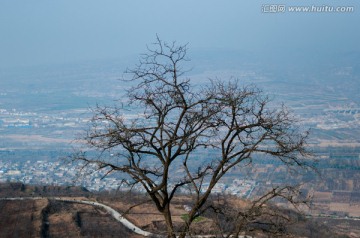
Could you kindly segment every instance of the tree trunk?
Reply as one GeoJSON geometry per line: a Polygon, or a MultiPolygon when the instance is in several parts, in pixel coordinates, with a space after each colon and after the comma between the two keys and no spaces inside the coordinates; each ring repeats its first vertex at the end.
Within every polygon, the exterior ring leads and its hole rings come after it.
{"type": "Polygon", "coordinates": [[[165,219],[167,230],[167,234],[168,238],[175,238],[176,236],[174,232],[174,229],[171,215],[170,208],[170,204],[167,204],[164,209],[163,214],[165,219]]]}

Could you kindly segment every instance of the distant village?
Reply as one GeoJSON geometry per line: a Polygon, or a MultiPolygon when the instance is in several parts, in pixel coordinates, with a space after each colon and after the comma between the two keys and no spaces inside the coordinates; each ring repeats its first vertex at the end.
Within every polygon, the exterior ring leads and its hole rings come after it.
{"type": "MultiPolygon", "coordinates": [[[[35,162],[29,160],[25,162],[6,162],[0,161],[0,182],[21,182],[25,184],[48,185],[54,185],[67,186],[72,185],[81,186],[91,191],[117,190],[119,189],[125,191],[130,189],[129,185],[123,182],[122,179],[111,176],[103,178],[104,172],[95,170],[95,167],[80,171],[76,166],[69,166],[60,161],[52,162],[39,160],[35,162]]],[[[256,186],[256,182],[252,180],[234,179],[231,184],[219,183],[213,188],[213,193],[222,193],[234,195],[240,197],[249,197],[256,186]]],[[[145,192],[144,188],[140,185],[136,185],[132,188],[140,192],[145,192]]],[[[203,192],[209,185],[205,182],[202,187],[203,192]]],[[[179,192],[186,193],[189,191],[184,189],[179,192]]],[[[169,186],[173,186],[171,183],[169,186]]]]}

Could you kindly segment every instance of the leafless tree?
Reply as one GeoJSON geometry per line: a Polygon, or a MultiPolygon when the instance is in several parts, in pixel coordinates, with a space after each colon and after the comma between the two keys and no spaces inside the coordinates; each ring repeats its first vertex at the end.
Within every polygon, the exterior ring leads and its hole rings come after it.
{"type": "MultiPolygon", "coordinates": [[[[251,163],[254,154],[260,153],[279,160],[290,167],[305,167],[308,153],[305,148],[308,133],[296,126],[296,121],[286,107],[281,105],[276,108],[270,105],[271,100],[255,85],[245,86],[238,80],[223,81],[210,79],[208,84],[194,86],[186,76],[182,64],[186,61],[187,45],[168,44],[158,39],[156,43],[141,58],[139,64],[126,72],[132,77],[127,81],[134,86],[127,90],[128,104],[111,107],[97,107],[90,126],[84,139],[89,147],[99,152],[99,156],[90,156],[85,153],[79,153],[73,158],[83,161],[84,165],[95,164],[101,169],[106,169],[108,174],[115,172],[126,174],[134,183],[141,184],[159,211],[163,214],[166,224],[168,237],[175,237],[175,233],[183,237],[187,234],[194,220],[208,206],[204,206],[214,187],[226,173],[234,167],[251,163]],[[175,195],[184,188],[189,189],[194,197],[192,207],[187,219],[181,229],[175,231],[170,206],[175,195]],[[198,155],[211,150],[209,157],[200,159],[198,155]],[[183,170],[182,176],[174,176],[175,170],[183,170]]],[[[256,206],[261,207],[263,201],[273,197],[282,196],[285,190],[276,190],[272,195],[268,195],[257,202],[256,206]]],[[[233,232],[238,233],[242,227],[240,223],[233,232]]],[[[252,213],[255,208],[250,208],[248,214],[252,213]]],[[[292,190],[288,189],[290,195],[292,190]]]]}
{"type": "Polygon", "coordinates": [[[271,203],[274,198],[282,198],[287,200],[297,208],[299,208],[304,205],[307,206],[307,198],[303,198],[300,194],[300,190],[295,186],[284,186],[270,189],[262,195],[252,200],[249,199],[242,201],[243,205],[238,205],[239,199],[232,196],[225,196],[221,195],[213,196],[207,201],[206,205],[207,209],[203,209],[205,216],[211,218],[214,222],[214,228],[217,232],[217,235],[221,237],[237,237],[241,234],[256,236],[257,232],[269,235],[272,237],[279,236],[291,236],[293,232],[289,227],[297,223],[304,222],[305,218],[302,213],[293,209],[285,208],[281,208],[271,203]]]}

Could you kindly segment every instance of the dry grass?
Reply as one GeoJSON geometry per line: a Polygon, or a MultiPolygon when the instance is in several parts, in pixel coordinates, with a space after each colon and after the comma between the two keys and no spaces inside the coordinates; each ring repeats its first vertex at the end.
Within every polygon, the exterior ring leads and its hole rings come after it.
{"type": "MultiPolygon", "coordinates": [[[[49,201],[45,199],[39,200],[9,201],[0,201],[0,237],[39,237],[45,232],[47,236],[54,237],[134,237],[132,238],[142,237],[132,233],[120,224],[102,209],[90,205],[57,201],[49,201]],[[48,226],[43,226],[48,222],[48,226]]],[[[76,189],[70,192],[73,197],[66,197],[69,199],[98,201],[106,204],[121,212],[127,211],[129,207],[133,207],[125,216],[136,225],[148,231],[158,234],[164,233],[166,229],[163,217],[151,202],[145,204],[147,198],[142,195],[138,195],[120,194],[116,195],[106,194],[93,195],[93,198],[88,198],[80,195],[80,189],[78,192],[79,196],[76,196],[76,189]]],[[[318,218],[314,220],[325,225],[329,232],[339,232],[349,234],[353,237],[360,236],[360,230],[355,227],[360,227],[360,221],[350,220],[342,220],[327,218],[318,218]]],[[[317,211],[335,211],[346,212],[351,216],[360,216],[360,204],[356,205],[352,205],[341,203],[333,203],[327,202],[331,195],[330,193],[320,192],[315,194],[315,197],[325,202],[321,203],[315,203],[317,211]]],[[[187,196],[181,196],[175,198],[171,207],[174,223],[177,228],[184,224],[182,216],[187,213],[183,205],[191,206],[191,198],[187,196]]],[[[193,234],[206,233],[208,234],[214,232],[215,226],[212,219],[206,214],[192,225],[192,230],[193,234]]],[[[5,197],[5,193],[15,197],[17,193],[24,197],[27,190],[30,194],[33,189],[25,189],[25,192],[15,192],[21,190],[21,186],[11,185],[10,189],[0,185],[1,194],[5,197]]],[[[249,206],[249,202],[236,198],[227,197],[227,201],[231,207],[244,209],[249,206]]],[[[308,229],[308,223],[304,227],[299,226],[298,230],[304,229],[308,229]]],[[[320,228],[317,225],[314,229],[320,228]]]]}
{"type": "Polygon", "coordinates": [[[34,202],[35,204],[34,219],[32,222],[33,224],[34,234],[38,234],[40,235],[42,224],[43,223],[42,218],[42,212],[44,208],[48,206],[48,202],[49,203],[47,199],[43,199],[41,200],[35,200],[34,202]]]}
{"type": "Polygon", "coordinates": [[[0,204],[1,209],[0,222],[0,231],[1,237],[40,237],[41,228],[42,224],[42,211],[47,205],[47,200],[34,201],[30,200],[24,201],[1,201],[0,204]]]}

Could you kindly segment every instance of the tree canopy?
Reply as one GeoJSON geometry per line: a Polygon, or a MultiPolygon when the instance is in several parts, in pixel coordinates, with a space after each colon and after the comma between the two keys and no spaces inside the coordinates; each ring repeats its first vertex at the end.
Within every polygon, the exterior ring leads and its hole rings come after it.
{"type": "MultiPolygon", "coordinates": [[[[99,169],[106,169],[108,173],[117,172],[126,174],[133,183],[141,184],[157,208],[164,216],[169,238],[179,234],[183,237],[187,234],[195,218],[209,207],[206,204],[214,187],[232,167],[250,165],[254,155],[261,153],[278,160],[290,167],[307,167],[306,160],[309,154],[305,147],[308,134],[299,127],[295,118],[285,106],[271,104],[270,98],[255,85],[243,85],[240,80],[231,79],[227,81],[212,78],[206,85],[196,85],[188,78],[182,64],[187,60],[187,45],[168,44],[158,39],[156,43],[141,58],[138,64],[132,69],[125,71],[132,78],[123,80],[134,85],[127,90],[127,106],[121,105],[113,107],[97,107],[91,121],[91,125],[84,138],[89,148],[99,151],[99,156],[92,157],[85,154],[78,154],[74,158],[89,164],[96,164],[99,169]],[[170,206],[174,196],[184,188],[188,190],[193,197],[191,209],[186,220],[180,229],[174,229],[170,206]],[[198,158],[207,151],[211,151],[206,158],[198,158]],[[182,176],[174,175],[176,170],[182,170],[182,176]]],[[[267,201],[275,197],[283,197],[295,203],[296,188],[289,186],[285,186],[272,189],[256,200],[253,206],[260,207],[267,201]]],[[[235,225],[231,234],[239,234],[242,228],[235,225]]]]}

